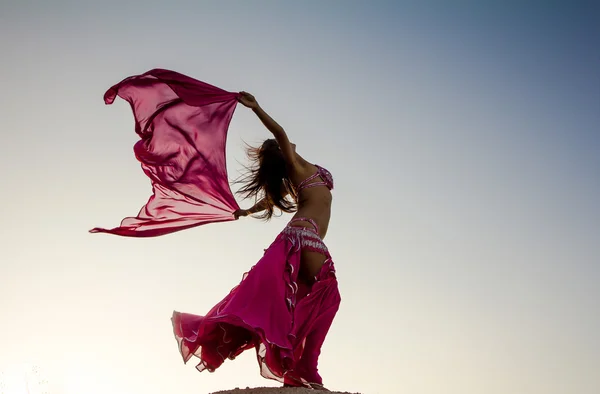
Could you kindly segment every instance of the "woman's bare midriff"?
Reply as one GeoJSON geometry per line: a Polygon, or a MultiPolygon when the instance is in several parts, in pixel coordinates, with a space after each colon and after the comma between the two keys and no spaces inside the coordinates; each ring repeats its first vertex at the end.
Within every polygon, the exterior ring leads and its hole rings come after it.
{"type": "MultiPolygon", "coordinates": [[[[324,186],[315,186],[301,191],[298,197],[298,210],[293,218],[309,218],[315,221],[319,229],[319,236],[323,239],[326,235],[331,213],[331,203],[332,199],[331,192],[324,186]]],[[[299,280],[310,285],[314,282],[315,278],[319,273],[326,259],[325,255],[319,252],[307,250],[301,250],[301,266],[299,274],[299,280]]],[[[292,226],[314,228],[310,222],[304,221],[298,221],[290,224],[292,226]]]]}
{"type": "MultiPolygon", "coordinates": [[[[307,187],[301,190],[297,197],[297,211],[292,220],[298,218],[308,218],[313,220],[317,224],[320,238],[324,239],[327,232],[331,214],[332,195],[329,189],[323,185],[307,187]]],[[[315,251],[301,250],[301,265],[299,275],[299,280],[311,285],[320,271],[326,259],[325,255],[315,251]]],[[[301,159],[305,164],[301,171],[296,171],[292,179],[296,185],[313,174],[318,170],[315,166],[301,159]]],[[[304,221],[297,221],[290,224],[290,226],[299,227],[314,228],[310,222],[304,221]]],[[[321,177],[317,177],[314,181],[322,181],[321,177]]]]}
{"type": "MultiPolygon", "coordinates": [[[[319,229],[319,236],[323,239],[326,235],[330,219],[332,198],[331,192],[324,186],[314,186],[301,191],[298,197],[298,209],[293,218],[309,218],[315,221],[319,229]]],[[[308,222],[299,221],[291,224],[293,226],[297,226],[313,228],[313,226],[308,222]]]]}

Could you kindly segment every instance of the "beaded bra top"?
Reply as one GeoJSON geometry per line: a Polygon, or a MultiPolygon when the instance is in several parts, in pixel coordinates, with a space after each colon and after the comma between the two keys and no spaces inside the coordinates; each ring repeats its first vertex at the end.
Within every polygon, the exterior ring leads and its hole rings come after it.
{"type": "Polygon", "coordinates": [[[334,185],[333,182],[333,178],[330,172],[326,169],[318,165],[314,165],[317,167],[317,172],[303,180],[297,187],[297,193],[304,189],[311,187],[318,186],[326,186],[330,190],[332,190],[334,185]],[[311,182],[318,177],[322,179],[315,182],[311,182]]]}

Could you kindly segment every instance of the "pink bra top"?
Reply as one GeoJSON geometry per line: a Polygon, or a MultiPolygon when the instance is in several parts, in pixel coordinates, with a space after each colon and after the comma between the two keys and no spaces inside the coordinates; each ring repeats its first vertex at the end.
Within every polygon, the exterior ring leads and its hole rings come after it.
{"type": "Polygon", "coordinates": [[[329,190],[333,190],[333,178],[330,172],[326,169],[315,164],[317,168],[317,172],[303,180],[297,187],[298,194],[301,190],[311,187],[316,186],[326,186],[329,190]],[[318,177],[322,179],[315,182],[311,182],[318,177]]]}

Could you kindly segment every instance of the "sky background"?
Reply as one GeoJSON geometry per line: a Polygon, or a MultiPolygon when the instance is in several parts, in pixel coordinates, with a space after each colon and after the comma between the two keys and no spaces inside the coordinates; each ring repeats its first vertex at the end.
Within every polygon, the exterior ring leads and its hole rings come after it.
{"type": "MultiPolygon", "coordinates": [[[[60,1],[3,0],[0,4],[0,167],[2,174],[0,245],[0,383],[9,394],[25,393],[23,378],[29,370],[30,394],[46,391],[53,394],[130,394],[207,393],[221,389],[278,384],[260,377],[254,352],[248,351],[211,374],[182,363],[169,321],[173,309],[203,315],[236,285],[290,218],[286,215],[267,223],[251,219],[215,224],[152,239],[134,239],[86,232],[93,227],[115,227],[124,216],[135,215],[150,195],[150,184],[131,152],[136,139],[130,107],[120,99],[108,107],[101,100],[106,89],[124,78],[156,67],[171,69],[231,91],[246,90],[255,94],[262,106],[284,126],[302,156],[331,170],[335,179],[333,215],[326,241],[337,266],[343,303],[323,349],[319,369],[328,388],[369,394],[594,394],[600,391],[600,7],[592,1],[413,1],[60,1]]],[[[250,111],[238,105],[231,124],[227,148],[229,177],[237,178],[244,162],[243,142],[258,143],[270,135],[250,111]]]]}

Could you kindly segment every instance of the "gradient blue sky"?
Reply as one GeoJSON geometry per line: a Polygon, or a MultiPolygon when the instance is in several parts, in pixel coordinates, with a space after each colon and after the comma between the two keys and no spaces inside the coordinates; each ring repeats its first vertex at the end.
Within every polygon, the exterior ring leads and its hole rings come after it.
{"type": "MultiPolygon", "coordinates": [[[[115,227],[122,217],[137,213],[151,189],[131,151],[136,138],[129,106],[120,101],[106,108],[101,99],[106,89],[123,78],[157,67],[172,69],[232,91],[249,90],[285,128],[303,156],[330,169],[336,180],[332,221],[327,239],[338,269],[343,303],[323,350],[320,369],[328,387],[364,393],[455,394],[590,394],[600,392],[600,205],[600,8],[591,1],[522,2],[232,1],[3,1],[0,6],[1,87],[0,106],[2,188],[0,250],[0,380],[17,390],[26,371],[37,365],[50,393],[72,394],[207,393],[218,389],[276,384],[259,377],[254,353],[248,352],[211,375],[182,364],[168,319],[173,309],[202,315],[235,285],[290,218],[281,217],[267,224],[251,219],[208,226],[154,239],[133,239],[86,233],[92,226],[115,227]]],[[[244,160],[243,141],[257,143],[269,135],[252,113],[239,106],[231,123],[228,151],[230,177],[235,178],[244,160]]]]}

